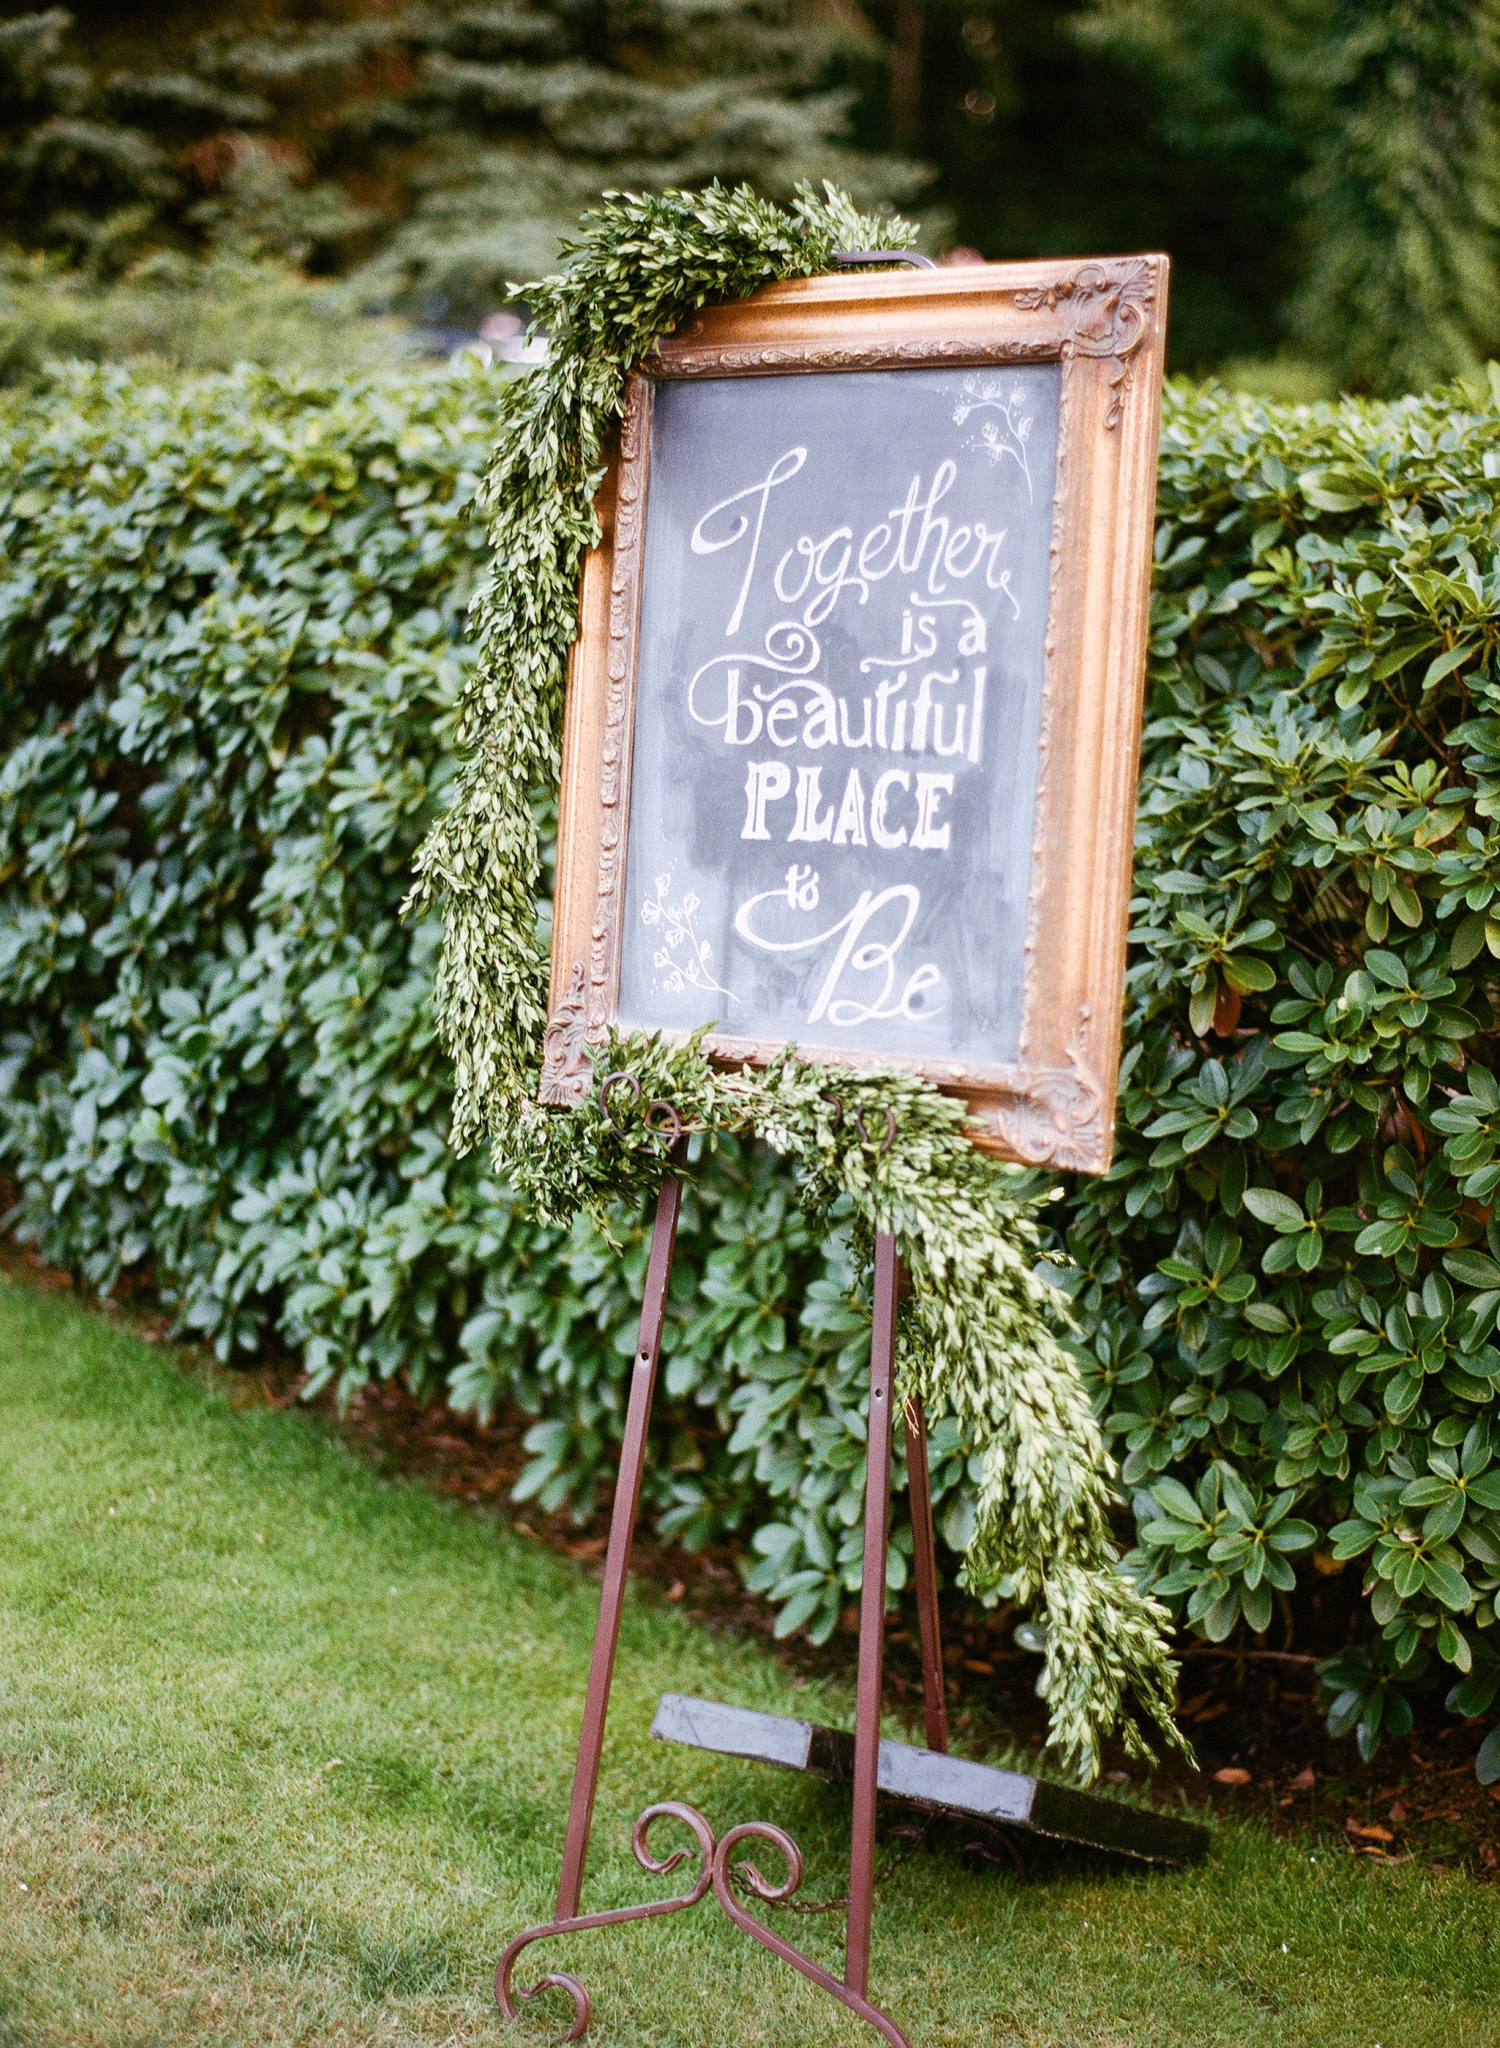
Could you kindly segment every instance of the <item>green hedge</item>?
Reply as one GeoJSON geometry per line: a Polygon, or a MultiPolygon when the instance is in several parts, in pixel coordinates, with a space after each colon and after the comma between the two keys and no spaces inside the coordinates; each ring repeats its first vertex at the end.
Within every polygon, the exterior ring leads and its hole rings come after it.
{"type": "MultiPolygon", "coordinates": [[[[1466,392],[1379,406],[1274,408],[1209,394],[1175,399],[1165,419],[1119,1157],[1109,1177],[1072,1194],[1066,1234],[1099,1389],[1135,1498],[1139,1564],[1188,1621],[1212,1638],[1273,1622],[1274,1595],[1294,1590],[1297,1552],[1366,1573],[1368,1638],[1326,1670],[1334,1732],[1356,1728],[1362,1750],[1410,1723],[1409,1688],[1446,1675],[1458,1711],[1485,1713],[1500,1683],[1494,1601],[1500,1584],[1500,1353],[1491,1341],[1500,1299],[1500,1098],[1496,1003],[1500,1000],[1500,566],[1496,553],[1500,412],[1466,392]]],[[[1500,1776],[1500,1732],[1484,1757],[1500,1776]]]]}
{"type": "MultiPolygon", "coordinates": [[[[100,1289],[147,1268],[182,1320],[230,1354],[278,1341],[343,1390],[397,1371],[480,1409],[514,1396],[534,1416],[523,1496],[590,1504],[614,1442],[645,1251],[642,1219],[622,1216],[623,1261],[588,1227],[541,1229],[444,1141],[447,1083],[426,1010],[435,928],[399,916],[413,849],[444,795],[448,725],[466,662],[463,609],[483,562],[467,510],[492,432],[494,384],[481,372],[300,381],[245,371],[173,386],[80,368],[0,410],[0,1164],[21,1192],[15,1225],[100,1289]]],[[[1367,1578],[1367,1637],[1330,1669],[1335,1727],[1402,1727],[1413,1686],[1455,1684],[1460,1711],[1486,1713],[1500,1681],[1493,1608],[1500,1581],[1500,1228],[1496,1002],[1500,997],[1500,689],[1495,668],[1500,415],[1465,393],[1383,407],[1279,408],[1183,389],[1168,397],[1120,1150],[1109,1177],[1061,1190],[1055,1243],[1137,1517],[1136,1567],[1204,1634],[1267,1628],[1309,1563],[1367,1578]]],[[[701,1164],[685,1211],[649,1500],[662,1528],[695,1543],[737,1528],[783,1626],[828,1634],[857,1575],[866,1332],[845,1242],[809,1239],[783,1167],[760,1149],[728,1142],[701,1164]]],[[[946,1540],[961,1548],[969,1512],[964,1448],[943,1429],[933,1475],[946,1540]]]]}

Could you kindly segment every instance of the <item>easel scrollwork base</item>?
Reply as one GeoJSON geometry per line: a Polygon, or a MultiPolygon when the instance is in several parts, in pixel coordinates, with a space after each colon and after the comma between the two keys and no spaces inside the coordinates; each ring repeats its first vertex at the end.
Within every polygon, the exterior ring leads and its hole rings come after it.
{"type": "Polygon", "coordinates": [[[574,2004],[574,2018],[561,2042],[580,2041],[591,2022],[592,2008],[588,1992],[576,1976],[566,1971],[547,1972],[528,1988],[514,1984],[515,1967],[524,1950],[538,1940],[675,1913],[699,1904],[711,1889],[726,1915],[752,1938],[872,2027],[893,2048],[911,2048],[907,2036],[885,2013],[757,1919],[735,1895],[735,1878],[752,1896],[773,1907],[789,1904],[802,1883],[805,1862],[793,1837],[775,1824],[751,1821],[730,1828],[718,1842],[704,1816],[684,1801],[663,1801],[645,1808],[632,1830],[632,1851],[643,1870],[665,1877],[696,1853],[697,1873],[693,1884],[681,1894],[636,1905],[553,1921],[526,1930],[511,1941],[500,1958],[495,1981],[496,2002],[508,2019],[520,2019],[520,2005],[550,1988],[566,1989],[574,2004]],[[647,1840],[655,1823],[666,1818],[677,1820],[694,1836],[695,1850],[679,1849],[662,1858],[654,1855],[647,1840]],[[732,1862],[735,1852],[751,1841],[766,1842],[782,1857],[786,1873],[779,1883],[769,1880],[752,1861],[732,1862]]]}

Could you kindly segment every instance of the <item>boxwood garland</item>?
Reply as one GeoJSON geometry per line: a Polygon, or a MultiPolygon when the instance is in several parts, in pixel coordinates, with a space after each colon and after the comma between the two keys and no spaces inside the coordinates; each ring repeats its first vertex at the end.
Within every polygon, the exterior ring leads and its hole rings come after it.
{"type": "MultiPolygon", "coordinates": [[[[511,1184],[549,1220],[585,1207],[602,1223],[609,1202],[658,1184],[667,1145],[637,1108],[607,1124],[593,1102],[563,1109],[538,1103],[548,955],[538,907],[543,829],[558,783],[564,678],[582,556],[597,537],[594,503],[628,368],[694,308],[829,268],[834,251],[909,245],[916,231],[902,221],[861,217],[842,193],[804,191],[791,211],[718,187],[646,198],[612,195],[585,220],[565,273],[525,289],[550,346],[547,367],[512,384],[503,401],[499,445],[482,494],[495,561],[475,608],[481,658],[460,712],[456,798],[419,852],[416,898],[441,905],[445,930],[434,1007],[457,1072],[453,1138],[464,1149],[488,1137],[511,1184]]],[[[1112,1468],[1081,1377],[1065,1343],[1070,1328],[1062,1296],[1035,1272],[1040,1238],[1014,1174],[974,1150],[962,1108],[898,1069],[851,1076],[784,1054],[765,1071],[714,1072],[698,1047],[636,1037],[604,1048],[605,1071],[626,1064],[688,1123],[711,1133],[750,1125],[797,1164],[802,1200],[816,1217],[846,1197],[864,1254],[877,1230],[895,1231],[910,1279],[897,1336],[902,1386],[920,1391],[933,1419],[952,1413],[982,1456],[978,1508],[964,1576],[980,1595],[998,1587],[1046,1611],[1046,1694],[1053,1746],[1087,1778],[1098,1770],[1101,1738],[1114,1731],[1139,1755],[1147,1722],[1182,1747],[1171,1718],[1176,1676],[1164,1642],[1165,1611],[1121,1572],[1109,1532],[1112,1468]],[[894,1142],[884,1151],[863,1134],[886,1132],[885,1111],[894,1119],[894,1142]]]]}

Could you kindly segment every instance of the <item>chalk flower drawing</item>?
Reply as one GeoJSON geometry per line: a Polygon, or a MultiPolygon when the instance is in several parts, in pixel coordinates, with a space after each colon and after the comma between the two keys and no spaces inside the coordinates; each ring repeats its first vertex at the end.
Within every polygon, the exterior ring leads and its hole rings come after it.
{"type": "Polygon", "coordinates": [[[654,894],[646,896],[641,911],[643,923],[660,928],[663,944],[653,955],[653,964],[665,977],[653,983],[658,991],[677,994],[690,987],[722,994],[734,1002],[740,999],[714,979],[708,965],[714,953],[711,945],[696,934],[694,920],[702,901],[690,890],[676,903],[668,903],[673,877],[671,869],[655,878],[654,894]]]}
{"type": "Polygon", "coordinates": [[[988,453],[993,464],[998,466],[1007,456],[1015,460],[1025,477],[1029,500],[1033,495],[1027,448],[1033,419],[1020,411],[1023,392],[1013,387],[1007,395],[1004,378],[974,373],[963,380],[962,395],[953,415],[955,423],[962,424],[973,412],[990,411],[1000,416],[982,421],[978,437],[972,437],[963,445],[988,453]]]}

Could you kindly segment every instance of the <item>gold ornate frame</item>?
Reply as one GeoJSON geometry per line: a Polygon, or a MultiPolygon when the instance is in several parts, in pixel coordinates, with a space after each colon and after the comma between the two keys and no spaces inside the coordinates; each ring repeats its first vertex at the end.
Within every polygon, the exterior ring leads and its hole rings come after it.
{"type": "MultiPolygon", "coordinates": [[[[586,1047],[603,1041],[616,1014],[652,396],[658,380],[923,366],[1061,362],[1058,454],[1020,1057],[1011,1065],[917,1057],[902,1062],[968,1103],[982,1149],[1010,1160],[1102,1173],[1111,1160],[1148,603],[1168,259],[1154,255],[870,274],[845,272],[767,287],[743,302],[704,310],[662,343],[629,378],[621,434],[598,501],[603,537],[585,562],[567,689],[550,1001],[540,1099],[558,1104],[579,1100],[590,1085],[586,1047]]],[[[705,1044],[717,1062],[765,1062],[783,1044],[714,1033],[705,1044]]],[[[891,1061],[892,1055],[807,1045],[808,1054],[850,1066],[891,1061]]]]}

